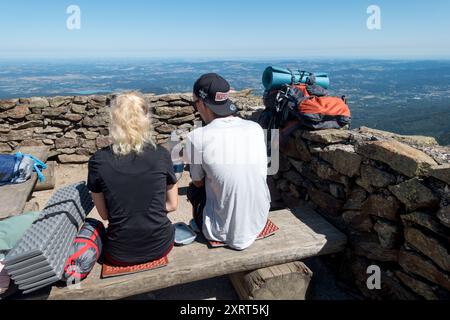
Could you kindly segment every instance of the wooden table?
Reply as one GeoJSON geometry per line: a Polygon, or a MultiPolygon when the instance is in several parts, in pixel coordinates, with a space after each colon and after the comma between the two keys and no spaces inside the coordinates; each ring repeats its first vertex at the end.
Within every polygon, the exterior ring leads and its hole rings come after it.
{"type": "MultiPolygon", "coordinates": [[[[0,186],[0,220],[13,216],[22,214],[26,203],[33,191],[38,179],[37,174],[33,173],[32,177],[27,182],[13,185],[0,186]]],[[[49,153],[48,147],[24,147],[17,150],[25,154],[30,154],[46,163],[49,153]]]]}

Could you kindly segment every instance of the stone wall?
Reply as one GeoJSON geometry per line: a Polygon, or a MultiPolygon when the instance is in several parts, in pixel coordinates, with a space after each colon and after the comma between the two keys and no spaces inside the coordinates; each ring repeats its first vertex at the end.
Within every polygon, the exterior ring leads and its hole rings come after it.
{"type": "MultiPolygon", "coordinates": [[[[332,260],[343,280],[355,285],[365,296],[376,299],[450,299],[450,148],[439,146],[434,138],[402,136],[366,128],[351,131],[331,130],[311,132],[298,130],[294,133],[282,149],[280,172],[269,180],[274,187],[274,201],[278,197],[291,207],[302,201],[309,201],[319,212],[348,236],[349,244],[345,253],[336,255],[332,260]],[[378,265],[382,271],[382,290],[369,291],[366,285],[367,268],[372,265],[378,265]]],[[[108,132],[110,96],[34,98],[6,100],[0,101],[0,152],[9,152],[21,146],[48,145],[51,149],[51,157],[63,163],[85,163],[96,150],[109,144],[108,132]]],[[[167,141],[172,131],[177,130],[182,135],[190,131],[199,118],[193,109],[190,94],[154,95],[148,94],[147,98],[153,115],[156,142],[163,143],[167,141]]],[[[261,98],[253,96],[249,90],[233,94],[243,118],[256,119],[261,109],[261,98]]]]}
{"type": "MultiPolygon", "coordinates": [[[[35,146],[48,145],[51,150],[50,158],[54,158],[61,163],[85,163],[94,152],[110,144],[108,126],[110,121],[109,108],[110,96],[95,95],[97,96],[74,96],[45,98],[41,97],[21,99],[0,100],[0,152],[10,152],[22,146],[35,146]]],[[[154,138],[159,143],[163,143],[168,140],[172,131],[177,130],[181,135],[192,130],[195,121],[199,121],[199,115],[195,113],[190,94],[180,94],[160,95],[146,94],[146,98],[153,114],[154,138]]],[[[252,95],[250,90],[246,90],[231,95],[239,107],[241,117],[250,117],[261,104],[261,99],[252,95]]]]}
{"type": "Polygon", "coordinates": [[[310,132],[298,130],[282,148],[281,169],[272,182],[279,191],[278,196],[291,206],[303,200],[310,201],[319,212],[348,236],[349,241],[348,250],[333,261],[344,281],[355,284],[363,295],[375,299],[450,299],[450,150],[438,145],[434,138],[405,136],[364,128],[351,131],[329,130],[310,132]],[[382,273],[382,289],[372,291],[367,289],[367,268],[372,265],[380,266],[382,273]]]}

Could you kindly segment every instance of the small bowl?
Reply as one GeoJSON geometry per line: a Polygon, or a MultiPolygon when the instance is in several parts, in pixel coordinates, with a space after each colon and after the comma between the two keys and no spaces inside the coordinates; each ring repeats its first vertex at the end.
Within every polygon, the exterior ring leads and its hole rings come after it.
{"type": "Polygon", "coordinates": [[[183,223],[177,223],[173,226],[175,226],[175,244],[180,246],[192,244],[195,240],[197,236],[197,235],[187,224],[183,223]]]}

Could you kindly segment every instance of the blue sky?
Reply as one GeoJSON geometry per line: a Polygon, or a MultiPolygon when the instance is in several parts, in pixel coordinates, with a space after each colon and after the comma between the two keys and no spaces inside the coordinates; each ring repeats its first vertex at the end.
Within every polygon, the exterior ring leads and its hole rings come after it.
{"type": "Polygon", "coordinates": [[[159,0],[97,1],[91,0],[41,0],[37,1],[21,0],[8,1],[2,0],[0,4],[0,58],[28,58],[51,57],[65,58],[86,57],[98,58],[105,57],[197,58],[302,58],[306,57],[323,58],[450,58],[450,0],[398,0],[294,1],[286,2],[261,0],[257,1],[232,0],[228,1],[198,0],[181,1],[159,0]],[[381,8],[382,30],[370,32],[365,25],[368,18],[367,7],[375,3],[381,8]],[[81,30],[69,31],[66,27],[67,7],[74,4],[81,8],[81,30]]]}

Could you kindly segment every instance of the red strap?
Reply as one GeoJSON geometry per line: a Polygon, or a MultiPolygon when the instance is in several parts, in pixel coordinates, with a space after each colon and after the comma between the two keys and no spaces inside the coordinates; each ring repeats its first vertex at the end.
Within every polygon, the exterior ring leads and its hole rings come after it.
{"type": "Polygon", "coordinates": [[[86,278],[89,274],[90,273],[73,273],[69,275],[71,276],[70,277],[78,279],[82,279],[81,280],[86,278]]]}
{"type": "Polygon", "coordinates": [[[90,248],[90,247],[86,245],[84,246],[74,254],[73,255],[69,257],[68,261],[73,261],[77,259],[83,254],[90,248]]]}
{"type": "Polygon", "coordinates": [[[93,230],[93,234],[90,239],[93,241],[95,241],[95,239],[99,237],[98,229],[96,228],[93,230]]]}
{"type": "Polygon", "coordinates": [[[74,240],[74,243],[81,243],[90,244],[96,249],[97,257],[98,259],[99,253],[100,255],[99,249],[96,243],[93,241],[89,239],[83,238],[78,238],[74,240]]]}

